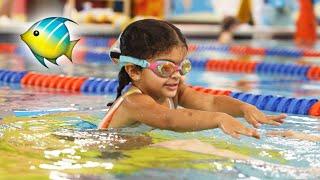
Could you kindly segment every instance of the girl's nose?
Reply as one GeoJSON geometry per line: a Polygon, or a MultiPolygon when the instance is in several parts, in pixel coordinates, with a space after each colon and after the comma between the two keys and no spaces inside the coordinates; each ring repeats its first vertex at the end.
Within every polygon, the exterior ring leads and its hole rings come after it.
{"type": "Polygon", "coordinates": [[[176,79],[180,79],[181,77],[180,71],[178,70],[174,72],[170,77],[176,79]]]}

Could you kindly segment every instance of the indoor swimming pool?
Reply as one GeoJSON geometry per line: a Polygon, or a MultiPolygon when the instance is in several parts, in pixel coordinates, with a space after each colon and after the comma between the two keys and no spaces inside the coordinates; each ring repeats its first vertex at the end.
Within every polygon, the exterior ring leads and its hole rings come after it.
{"type": "MultiPolygon", "coordinates": [[[[260,140],[242,136],[240,140],[227,136],[219,129],[182,133],[156,129],[150,131],[146,125],[115,130],[102,131],[95,129],[107,111],[107,103],[114,100],[113,87],[102,86],[103,79],[96,79],[97,85],[88,85],[87,90],[80,86],[82,92],[70,92],[65,89],[57,90],[32,86],[25,84],[1,82],[0,91],[0,150],[1,158],[0,177],[7,179],[17,178],[32,179],[36,178],[49,179],[65,178],[70,179],[206,179],[320,179],[320,140],[311,141],[271,135],[267,132],[290,130],[311,135],[320,136],[320,122],[318,117],[289,113],[283,125],[277,126],[263,125],[257,131],[262,135],[260,140]],[[211,155],[178,150],[173,150],[152,146],[152,144],[168,140],[177,139],[198,139],[213,145],[217,148],[229,150],[250,157],[250,160],[238,160],[211,155]]],[[[197,52],[190,54],[190,58],[199,59],[211,58],[216,59],[241,59],[244,63],[254,60],[259,63],[280,63],[303,64],[300,71],[294,71],[293,75],[284,70],[279,73],[271,73],[271,67],[267,70],[262,69],[256,73],[230,72],[227,67],[222,72],[206,70],[195,66],[185,79],[188,84],[208,88],[231,91],[235,97],[235,92],[241,92],[250,94],[280,96],[309,100],[310,99],[319,99],[320,89],[320,81],[310,81],[305,77],[300,75],[307,72],[301,72],[315,59],[309,58],[293,57],[234,55],[228,52],[209,52],[197,52]]],[[[115,66],[108,63],[98,63],[83,61],[73,65],[69,64],[51,69],[39,69],[25,57],[15,54],[0,54],[0,59],[4,62],[0,70],[10,70],[18,72],[37,70],[38,73],[63,74],[69,76],[77,76],[113,79],[117,77],[117,70],[115,66]]],[[[251,41],[251,45],[266,45],[270,47],[290,47],[288,42],[267,41],[263,42],[251,41]]],[[[279,112],[263,111],[267,114],[278,114],[279,112]]],[[[294,112],[301,111],[298,106],[294,112]]],[[[194,44],[200,44],[197,40],[194,44]]],[[[240,118],[243,123],[246,121],[240,118]]]]}

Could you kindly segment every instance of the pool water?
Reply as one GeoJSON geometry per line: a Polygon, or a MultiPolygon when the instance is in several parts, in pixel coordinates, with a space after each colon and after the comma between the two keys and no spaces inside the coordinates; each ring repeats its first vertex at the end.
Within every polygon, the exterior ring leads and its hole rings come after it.
{"type": "MultiPolygon", "coordinates": [[[[114,95],[107,95],[103,96],[86,94],[73,94],[29,87],[11,86],[1,83],[0,92],[0,164],[0,179],[91,179],[197,179],[320,179],[320,142],[313,142],[266,135],[267,131],[291,130],[314,135],[320,135],[320,122],[318,118],[305,116],[289,115],[284,124],[278,127],[264,125],[258,130],[261,135],[260,140],[247,137],[243,137],[239,140],[227,136],[219,129],[208,130],[197,132],[179,133],[171,131],[155,129],[151,131],[144,125],[132,128],[126,128],[118,130],[102,131],[96,130],[97,125],[103,117],[106,111],[106,104],[114,99],[114,95]],[[198,139],[213,145],[218,148],[225,149],[249,156],[254,160],[245,161],[230,159],[217,156],[153,147],[149,144],[176,139],[198,139]]],[[[293,79],[289,77],[279,77],[210,72],[195,69],[185,77],[188,83],[216,89],[226,89],[236,91],[245,91],[257,94],[268,94],[298,97],[319,98],[320,86],[319,82],[306,82],[300,79],[293,79]]],[[[64,74],[114,78],[117,74],[113,65],[95,65],[75,64],[72,69],[59,67],[48,71],[64,74]],[[94,75],[90,74],[93,68],[97,69],[94,75]],[[110,69],[107,73],[104,69],[110,69]]],[[[24,64],[24,59],[13,55],[0,55],[4,60],[2,64],[3,68],[19,70],[28,69],[32,70],[32,66],[24,64]],[[21,65],[16,66],[12,63],[21,65]]],[[[269,114],[276,114],[271,112],[265,112],[269,114]]],[[[245,123],[244,119],[239,120],[245,123]]]]}

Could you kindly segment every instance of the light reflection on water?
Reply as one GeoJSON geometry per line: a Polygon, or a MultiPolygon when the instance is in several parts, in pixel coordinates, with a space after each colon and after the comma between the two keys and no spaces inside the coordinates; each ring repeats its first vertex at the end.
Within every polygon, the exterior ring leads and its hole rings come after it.
{"type": "MultiPolygon", "coordinates": [[[[198,132],[183,133],[161,130],[155,130],[148,132],[146,127],[126,128],[121,130],[99,131],[95,128],[107,110],[105,104],[113,100],[113,96],[98,96],[62,93],[49,90],[16,87],[15,89],[2,84],[0,91],[0,126],[0,152],[4,154],[4,163],[9,164],[14,163],[22,168],[21,172],[16,171],[16,175],[21,174],[25,177],[32,177],[33,172],[41,174],[52,179],[145,179],[149,178],[156,179],[249,179],[320,179],[320,143],[287,138],[266,136],[267,131],[291,130],[320,136],[320,119],[302,116],[290,115],[284,124],[278,127],[262,126],[259,130],[262,136],[261,140],[243,137],[239,140],[232,139],[217,129],[198,132]],[[203,157],[199,154],[193,155],[173,151],[149,148],[149,144],[169,139],[186,139],[198,138],[223,148],[242,153],[246,153],[256,160],[245,161],[233,160],[223,158],[203,157]],[[12,159],[8,158],[8,154],[17,157],[12,159]]],[[[242,75],[238,74],[205,72],[194,69],[186,78],[189,83],[195,85],[201,85],[217,89],[230,89],[236,91],[246,91],[259,94],[273,94],[297,97],[319,97],[319,82],[305,82],[287,77],[264,77],[253,75],[242,75]]],[[[113,66],[81,65],[75,65],[74,68],[56,69],[49,73],[61,73],[71,75],[80,75],[102,77],[114,78],[116,74],[113,66]]],[[[20,62],[8,60],[7,69],[17,68],[11,64],[20,62]]],[[[3,170],[10,172],[10,167],[2,166],[3,170]]]]}
{"type": "MultiPolygon", "coordinates": [[[[38,164],[30,164],[29,171],[43,169],[50,172],[49,177],[85,178],[112,178],[119,179],[134,178],[155,177],[160,179],[168,176],[179,179],[190,179],[197,175],[206,179],[213,176],[243,179],[253,178],[300,178],[314,178],[319,177],[320,158],[318,142],[301,141],[293,139],[287,139],[280,137],[271,137],[265,136],[266,132],[272,130],[284,130],[289,129],[312,134],[319,134],[320,124],[318,120],[310,117],[289,116],[285,124],[279,127],[264,126],[258,131],[263,135],[261,140],[244,137],[238,140],[225,136],[219,129],[198,132],[182,133],[160,130],[153,130],[151,134],[137,131],[127,128],[121,130],[101,131],[95,130],[97,124],[105,112],[105,104],[114,97],[108,96],[102,97],[94,96],[69,96],[57,94],[41,94],[19,91],[14,91],[1,97],[6,99],[6,106],[1,107],[2,112],[9,107],[16,107],[7,112],[8,116],[13,115],[15,110],[34,112],[39,109],[40,114],[25,114],[9,123],[4,122],[1,126],[0,134],[13,133],[13,140],[5,136],[5,140],[17,146],[24,144],[25,148],[39,150],[43,162],[38,164]],[[179,164],[211,164],[212,169],[205,168],[205,170],[182,168],[154,168],[151,164],[145,165],[139,170],[128,175],[114,173],[110,172],[122,159],[131,158],[126,152],[146,147],[153,141],[165,137],[169,139],[194,138],[200,137],[209,141],[223,141],[231,146],[248,147],[258,151],[251,156],[258,160],[244,161],[231,161],[232,165],[223,165],[230,160],[207,159],[197,160],[180,160],[173,157],[164,155],[160,158],[167,158],[179,164]],[[84,169],[99,169],[99,172],[87,173],[79,173],[84,169]],[[87,157],[86,153],[95,152],[95,156],[87,157]],[[279,152],[279,158],[268,151],[279,152]],[[45,109],[54,111],[44,113],[45,109]],[[65,170],[73,170],[71,174],[65,170]],[[70,111],[64,110],[71,107],[70,111]]],[[[131,162],[133,166],[140,166],[131,162]]],[[[153,163],[158,163],[155,158],[153,163]]]]}
{"type": "MultiPolygon", "coordinates": [[[[37,169],[44,169],[50,171],[50,177],[65,176],[70,178],[83,177],[108,177],[125,179],[131,177],[156,177],[160,179],[169,175],[173,177],[180,178],[181,173],[185,173],[188,180],[196,174],[204,178],[209,178],[213,175],[222,177],[227,174],[231,178],[245,179],[250,178],[310,178],[319,177],[320,158],[318,142],[301,141],[293,139],[287,139],[280,137],[268,137],[264,134],[270,130],[284,130],[288,129],[318,135],[320,125],[318,120],[310,117],[288,116],[286,123],[279,127],[263,126],[259,131],[262,135],[262,140],[257,140],[245,137],[239,140],[233,139],[225,135],[218,129],[198,132],[184,133],[177,133],[169,131],[157,130],[151,131],[158,136],[154,137],[142,131],[141,132],[127,128],[120,131],[99,131],[94,129],[106,111],[105,105],[108,101],[113,100],[113,96],[97,96],[69,95],[45,92],[23,91],[18,90],[14,91],[5,88],[1,91],[1,98],[7,103],[1,106],[0,112],[5,112],[6,116],[15,115],[18,119],[11,123],[4,121],[1,126],[0,135],[9,132],[16,132],[18,138],[11,142],[17,145],[28,142],[31,149],[41,150],[42,159],[51,161],[30,165],[30,171],[37,169]],[[256,154],[251,155],[258,161],[236,161],[231,165],[225,166],[223,161],[211,160],[201,161],[201,163],[211,164],[214,169],[198,170],[188,170],[184,168],[172,169],[154,168],[148,164],[130,175],[109,174],[120,159],[130,158],[125,152],[147,146],[159,136],[164,136],[169,139],[194,138],[201,137],[208,140],[218,139],[235,145],[249,147],[253,149],[263,149],[256,154]],[[81,169],[104,169],[106,173],[99,173],[75,175],[63,172],[67,170],[81,171],[81,169]],[[278,160],[267,150],[276,150],[286,162],[278,160]],[[99,154],[93,158],[84,157],[87,152],[99,154]],[[58,143],[54,146],[49,144],[52,139],[58,143]],[[175,176],[173,172],[179,173],[175,176]]],[[[195,163],[186,161],[181,164],[195,163]]],[[[165,157],[170,159],[175,157],[165,157]]]]}

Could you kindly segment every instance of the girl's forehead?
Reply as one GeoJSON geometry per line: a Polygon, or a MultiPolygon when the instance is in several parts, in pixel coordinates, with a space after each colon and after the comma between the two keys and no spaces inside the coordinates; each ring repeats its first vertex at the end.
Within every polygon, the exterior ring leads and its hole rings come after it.
{"type": "Polygon", "coordinates": [[[180,63],[184,58],[185,60],[186,54],[187,56],[187,51],[185,47],[175,47],[170,50],[164,53],[162,53],[158,55],[151,59],[153,61],[155,61],[161,59],[170,60],[176,63],[180,63]]]}

